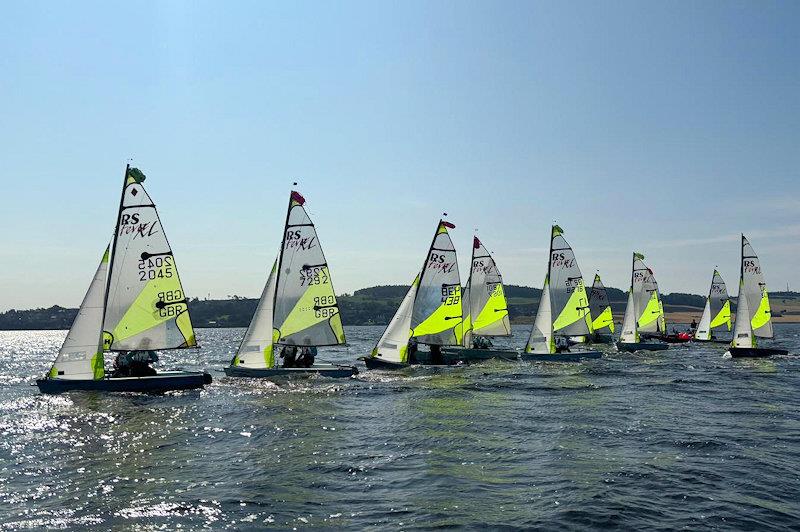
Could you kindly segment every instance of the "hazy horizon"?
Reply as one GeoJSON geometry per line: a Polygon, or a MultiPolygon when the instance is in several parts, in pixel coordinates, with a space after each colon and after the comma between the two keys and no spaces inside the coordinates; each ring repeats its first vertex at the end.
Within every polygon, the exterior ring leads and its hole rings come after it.
{"type": "Polygon", "coordinates": [[[598,268],[606,285],[625,289],[629,283],[631,251],[643,252],[663,291],[706,294],[715,266],[736,296],[741,232],[745,233],[759,256],[770,292],[800,288],[799,152],[800,114],[800,34],[796,31],[800,6],[790,2],[673,4],[485,2],[294,4],[145,2],[133,5],[25,3],[6,6],[0,32],[4,129],[0,131],[3,189],[0,310],[79,305],[113,229],[124,168],[129,159],[147,175],[146,188],[157,204],[188,297],[258,296],[278,249],[290,189],[304,194],[339,294],[381,284],[408,284],[417,274],[441,213],[448,212],[464,282],[474,229],[494,255],[506,283],[540,288],[545,274],[551,222],[557,221],[574,250],[587,284],[598,268]]]}

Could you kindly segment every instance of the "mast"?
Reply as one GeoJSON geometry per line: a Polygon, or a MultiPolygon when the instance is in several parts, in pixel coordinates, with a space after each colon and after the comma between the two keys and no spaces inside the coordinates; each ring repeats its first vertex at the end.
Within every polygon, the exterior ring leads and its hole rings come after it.
{"type": "Polygon", "coordinates": [[[127,162],[123,180],[123,186],[121,191],[117,217],[109,257],[107,276],[105,284],[105,291],[102,316],[100,336],[103,349],[105,352],[105,321],[107,304],[108,304],[110,284],[111,283],[114,260],[116,255],[116,251],[119,229],[124,202],[124,197],[130,166],[127,162]]]}
{"type": "Polygon", "coordinates": [[[273,295],[273,304],[272,302],[273,312],[277,301],[277,295],[278,293],[277,288],[279,285],[279,280],[281,273],[284,251],[286,240],[286,236],[294,192],[292,190],[290,194],[290,199],[287,210],[281,242],[277,264],[277,268],[275,282],[276,289],[273,295]]]}

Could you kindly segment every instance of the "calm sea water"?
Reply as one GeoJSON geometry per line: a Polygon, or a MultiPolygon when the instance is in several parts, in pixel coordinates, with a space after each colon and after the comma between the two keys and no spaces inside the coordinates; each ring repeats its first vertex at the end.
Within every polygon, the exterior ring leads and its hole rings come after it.
{"type": "MultiPolygon", "coordinates": [[[[775,529],[800,526],[800,356],[748,361],[724,359],[722,346],[681,346],[656,354],[616,354],[582,364],[531,364],[492,362],[472,367],[402,373],[366,372],[351,380],[316,379],[280,384],[228,378],[214,371],[215,383],[205,390],[155,396],[78,393],[44,397],[28,384],[45,371],[66,332],[0,332],[0,529],[100,527],[150,529],[329,527],[361,529],[455,527],[485,528],[554,527],[728,528],[775,529]]],[[[201,351],[164,353],[164,365],[189,369],[220,368],[229,362],[243,330],[200,330],[201,351]]],[[[345,362],[367,353],[383,328],[351,327],[346,329],[350,347],[322,351],[320,359],[345,362]]],[[[777,325],[778,343],[800,353],[800,326],[777,325]]],[[[520,327],[511,341],[522,344],[528,328],[520,327]]]]}

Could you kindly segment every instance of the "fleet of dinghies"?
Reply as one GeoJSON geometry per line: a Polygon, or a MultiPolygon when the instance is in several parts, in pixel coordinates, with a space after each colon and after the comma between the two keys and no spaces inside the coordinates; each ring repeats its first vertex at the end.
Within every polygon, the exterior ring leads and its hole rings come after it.
{"type": "MultiPolygon", "coordinates": [[[[494,358],[533,361],[573,362],[602,357],[602,353],[582,345],[615,343],[616,350],[626,352],[666,350],[672,342],[688,341],[726,343],[731,357],[759,357],[788,354],[784,349],[759,345],[759,340],[774,338],[769,298],[758,257],[743,234],[741,238],[741,259],[736,314],[731,341],[716,337],[714,331],[731,331],[731,301],[721,275],[715,268],[700,322],[693,333],[668,334],[663,302],[654,273],[645,263],[643,254],[634,251],[626,306],[618,341],[610,299],[598,273],[587,291],[574,251],[558,225],[552,225],[546,275],[530,335],[522,351],[494,348],[490,339],[513,336],[502,277],[495,259],[478,237],[474,236],[469,275],[462,289],[455,246],[448,231],[456,226],[443,218],[439,222],[423,263],[395,313],[369,356],[361,357],[368,369],[398,369],[413,366],[449,366],[494,358]]],[[[35,382],[43,394],[77,390],[155,392],[199,388],[212,382],[209,373],[177,370],[156,372],[148,368],[147,374],[126,375],[123,363],[145,353],[149,361],[158,360],[155,351],[198,348],[186,298],[172,251],[152,199],[144,187],[145,176],[138,169],[127,166],[114,232],[87,290],[76,317],[47,375],[35,382]],[[105,353],[116,353],[112,371],[106,370],[105,353]]],[[[223,369],[227,377],[274,378],[316,375],[347,378],[358,373],[357,367],[316,362],[317,347],[347,345],[331,274],[314,225],[306,211],[304,196],[291,191],[281,242],[253,317],[229,366],[223,369]]]]}

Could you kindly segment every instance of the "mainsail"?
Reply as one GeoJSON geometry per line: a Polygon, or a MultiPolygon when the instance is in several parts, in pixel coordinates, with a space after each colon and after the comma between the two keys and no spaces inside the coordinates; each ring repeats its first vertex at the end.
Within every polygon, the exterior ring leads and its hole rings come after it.
{"type": "Polygon", "coordinates": [[[637,329],[641,332],[664,332],[665,324],[663,324],[663,305],[660,299],[658,288],[653,272],[644,264],[644,254],[634,253],[633,267],[632,290],[636,311],[637,329]]]}
{"type": "Polygon", "coordinates": [[[279,344],[316,346],[345,344],[345,336],[329,270],[314,227],[304,208],[305,199],[298,193],[293,191],[290,197],[282,246],[278,263],[274,305],[273,327],[279,344]]]}
{"type": "Polygon", "coordinates": [[[188,310],[188,303],[180,281],[174,256],[163,229],[154,203],[143,187],[144,176],[138,169],[127,167],[110,260],[103,326],[106,350],[154,350],[196,347],[196,341],[188,310]]]}
{"type": "Polygon", "coordinates": [[[545,282],[536,319],[525,352],[556,353],[553,335],[573,336],[591,334],[590,323],[586,316],[589,312],[588,297],[580,270],[573,251],[563,236],[563,230],[555,224],[552,228],[548,268],[548,273],[545,282]],[[548,326],[543,320],[539,315],[547,316],[548,326]]]}
{"type": "Polygon", "coordinates": [[[655,294],[647,294],[646,289],[647,279],[652,276],[652,272],[643,264],[644,256],[634,251],[632,261],[631,283],[628,296],[620,338],[620,343],[638,343],[640,339],[639,328],[641,324],[639,318],[640,314],[640,305],[644,305],[648,312],[649,323],[658,320],[659,307],[652,302],[657,300],[657,296],[654,300],[655,294]]]}
{"type": "Polygon", "coordinates": [[[771,309],[767,290],[759,260],[747,239],[742,234],[742,255],[741,276],[743,281],[744,295],[747,299],[749,310],[749,319],[754,336],[762,338],[773,338],[773,329],[771,321],[771,309]]]}
{"type": "Polygon", "coordinates": [[[614,324],[611,306],[607,294],[607,292],[598,273],[596,274],[593,283],[589,296],[590,314],[592,318],[592,328],[595,333],[607,332],[614,333],[614,324]]]}
{"type": "Polygon", "coordinates": [[[718,271],[714,270],[710,288],[701,318],[694,336],[699,340],[710,340],[713,329],[726,325],[729,331],[731,330],[731,319],[730,302],[725,283],[718,271]]]}
{"type": "Polygon", "coordinates": [[[106,288],[109,257],[109,247],[104,254],[82,302],[77,315],[67,335],[49,374],[50,378],[73,379],[102,379],[104,375],[103,343],[101,335],[103,320],[103,311],[106,288]]]}
{"type": "Polygon", "coordinates": [[[474,237],[470,276],[464,294],[467,311],[464,321],[464,329],[473,335],[488,336],[511,336],[511,331],[506,300],[500,273],[494,260],[489,252],[476,236],[474,237]]]}
{"type": "Polygon", "coordinates": [[[439,224],[428,253],[425,263],[419,276],[419,284],[414,302],[410,326],[414,337],[421,343],[432,345],[460,345],[463,333],[462,322],[461,286],[457,262],[456,252],[448,232],[448,228],[454,228],[454,224],[441,220],[439,224]]]}
{"type": "Polygon", "coordinates": [[[756,338],[773,338],[770,303],[759,260],[747,239],[742,234],[741,263],[741,268],[739,290],[734,336],[732,343],[733,347],[756,347],[756,338]]]}

